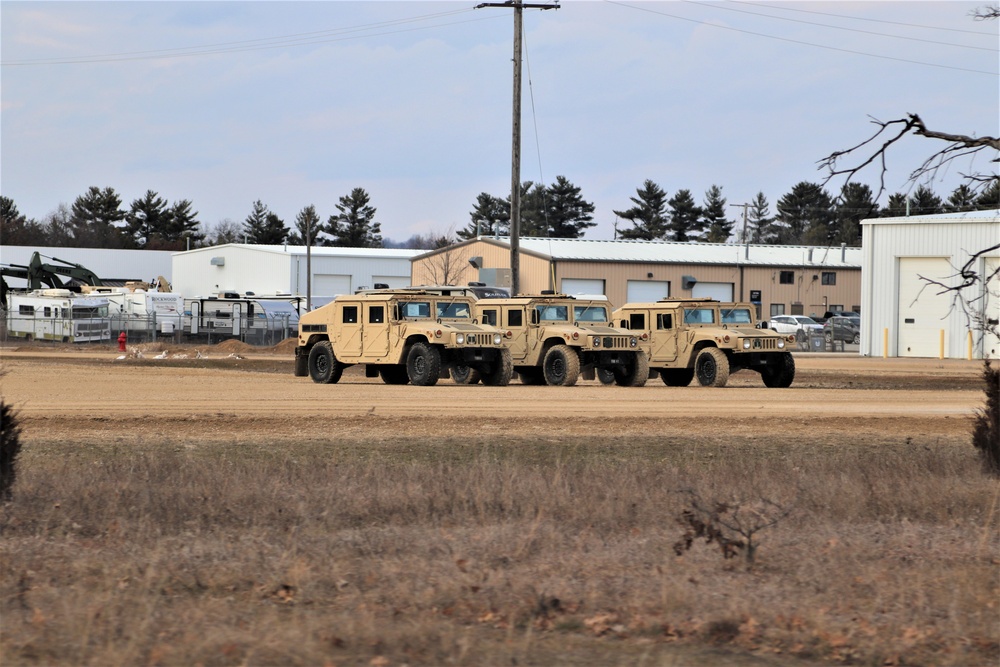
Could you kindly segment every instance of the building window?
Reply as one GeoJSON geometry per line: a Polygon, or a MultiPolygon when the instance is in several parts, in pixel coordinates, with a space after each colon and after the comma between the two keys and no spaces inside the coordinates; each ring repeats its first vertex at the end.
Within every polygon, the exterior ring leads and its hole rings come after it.
{"type": "Polygon", "coordinates": [[[772,303],[770,306],[770,315],[772,318],[777,315],[781,315],[785,314],[785,304],[779,304],[772,303]]]}
{"type": "Polygon", "coordinates": [[[836,285],[836,272],[822,272],[821,279],[821,285],[836,285]]]}
{"type": "Polygon", "coordinates": [[[351,323],[358,323],[358,311],[357,306],[343,306],[343,313],[342,322],[346,324],[351,323]]]}
{"type": "Polygon", "coordinates": [[[794,284],[794,271],[779,271],[779,284],[794,284]]]}

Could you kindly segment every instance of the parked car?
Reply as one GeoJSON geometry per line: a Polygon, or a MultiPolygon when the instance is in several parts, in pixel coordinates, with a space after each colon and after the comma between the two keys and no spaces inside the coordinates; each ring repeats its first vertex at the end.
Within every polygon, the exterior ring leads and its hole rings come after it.
{"type": "Polygon", "coordinates": [[[808,316],[800,315],[774,315],[769,322],[769,328],[779,333],[790,334],[795,334],[798,340],[802,341],[807,339],[811,333],[822,333],[824,327],[808,316]]]}
{"type": "Polygon", "coordinates": [[[860,344],[860,319],[841,316],[834,316],[827,319],[823,326],[824,337],[827,342],[840,341],[853,344],[860,344]]]}

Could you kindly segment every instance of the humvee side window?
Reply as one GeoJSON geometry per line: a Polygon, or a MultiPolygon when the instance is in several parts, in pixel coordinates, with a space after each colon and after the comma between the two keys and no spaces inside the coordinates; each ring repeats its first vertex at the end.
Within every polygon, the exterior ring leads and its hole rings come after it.
{"type": "Polygon", "coordinates": [[[402,317],[417,318],[426,319],[430,317],[430,302],[406,302],[400,304],[401,308],[402,317]]]}
{"type": "Polygon", "coordinates": [[[657,329],[661,330],[672,329],[673,327],[672,317],[673,313],[658,313],[657,316],[657,329]]]}
{"type": "Polygon", "coordinates": [[[379,324],[384,323],[384,306],[378,305],[380,306],[369,306],[368,322],[372,324],[379,324]]]}
{"type": "Polygon", "coordinates": [[[437,317],[442,318],[469,318],[470,316],[468,305],[465,303],[456,303],[438,302],[436,305],[437,317]]]}
{"type": "Polygon", "coordinates": [[[568,321],[568,308],[564,305],[552,305],[542,305],[536,306],[536,309],[539,314],[539,319],[545,321],[568,321]]]}
{"type": "Polygon", "coordinates": [[[497,326],[497,311],[492,309],[482,310],[482,323],[488,325],[493,326],[497,326]]]}
{"type": "Polygon", "coordinates": [[[605,308],[601,306],[574,306],[574,321],[583,322],[604,322],[608,321],[607,316],[607,312],[605,308]]]}
{"type": "Polygon", "coordinates": [[[518,327],[522,326],[523,320],[522,315],[522,311],[519,309],[509,309],[507,312],[507,327],[518,327]]]}
{"type": "Polygon", "coordinates": [[[645,329],[645,313],[630,313],[628,327],[631,330],[641,330],[645,329]]]}
{"type": "Polygon", "coordinates": [[[750,324],[752,321],[749,310],[745,308],[734,308],[730,309],[722,309],[721,314],[721,319],[723,323],[732,324],[750,324]]]}
{"type": "Polygon", "coordinates": [[[343,323],[358,323],[358,310],[357,306],[343,306],[343,323]]]}
{"type": "Polygon", "coordinates": [[[708,308],[695,308],[691,309],[684,309],[684,324],[711,324],[715,323],[715,314],[714,309],[708,308]]]}

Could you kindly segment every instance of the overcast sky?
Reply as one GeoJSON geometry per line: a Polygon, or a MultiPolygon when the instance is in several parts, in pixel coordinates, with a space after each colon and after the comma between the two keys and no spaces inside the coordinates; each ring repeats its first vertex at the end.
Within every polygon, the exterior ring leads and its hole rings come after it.
{"type": "MultiPolygon", "coordinates": [[[[464,228],[480,191],[506,198],[511,178],[512,10],[476,7],[473,2],[13,2],[0,2],[0,190],[27,216],[41,220],[61,203],[69,205],[90,186],[113,187],[127,206],[150,189],[172,202],[188,198],[208,227],[226,218],[242,223],[258,198],[292,227],[297,212],[312,203],[325,222],[340,197],[360,186],[369,192],[385,237],[394,239],[464,228]]],[[[819,182],[818,159],[865,139],[873,129],[868,116],[887,120],[918,112],[931,129],[979,135],[1000,135],[1000,77],[998,73],[998,22],[974,22],[969,13],[986,2],[608,2],[568,0],[556,11],[525,10],[522,179],[550,184],[563,174],[597,207],[589,239],[611,239],[616,215],[648,178],[672,194],[684,187],[700,202],[710,185],[719,185],[730,204],[745,203],[762,190],[772,206],[800,180],[819,182]]],[[[931,139],[910,139],[890,156],[889,191],[906,189],[907,175],[931,149],[931,139]]],[[[930,186],[946,198],[964,171],[991,168],[989,164],[957,164],[930,186]]]]}

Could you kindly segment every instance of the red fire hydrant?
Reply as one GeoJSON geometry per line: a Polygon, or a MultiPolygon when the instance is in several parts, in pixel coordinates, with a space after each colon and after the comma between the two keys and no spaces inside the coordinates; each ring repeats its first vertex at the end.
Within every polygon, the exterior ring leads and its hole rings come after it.
{"type": "Polygon", "coordinates": [[[123,330],[118,337],[119,350],[123,352],[126,351],[126,342],[127,338],[126,334],[123,330]]]}

